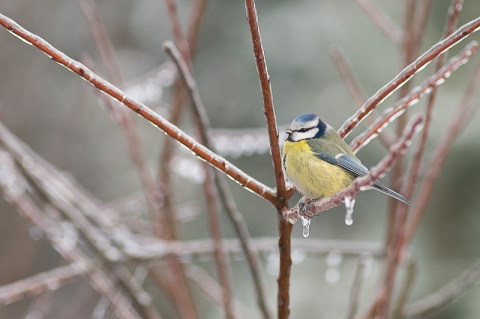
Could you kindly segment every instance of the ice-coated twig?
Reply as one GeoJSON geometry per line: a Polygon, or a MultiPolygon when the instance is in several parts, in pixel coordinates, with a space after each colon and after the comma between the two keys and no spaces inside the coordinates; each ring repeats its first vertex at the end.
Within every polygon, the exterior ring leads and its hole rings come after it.
{"type": "Polygon", "coordinates": [[[54,47],[42,38],[30,32],[11,19],[0,13],[0,24],[15,36],[36,47],[48,55],[51,59],[75,73],[103,92],[122,103],[160,129],[191,151],[197,156],[223,172],[245,188],[273,203],[276,203],[276,191],[254,179],[222,157],[214,153],[202,145],[198,143],[191,137],[143,104],[126,95],[126,93],[119,89],[90,70],[81,63],[73,59],[54,47]]]}
{"type": "MultiPolygon", "coordinates": [[[[249,233],[242,215],[238,209],[231,193],[223,178],[218,171],[214,171],[214,178],[220,196],[230,218],[233,223],[238,236],[241,242],[250,267],[257,295],[257,299],[264,318],[272,318],[266,302],[265,293],[265,289],[261,280],[259,258],[255,249],[252,245],[249,233]]],[[[202,142],[210,149],[215,150],[211,133],[211,129],[208,117],[197,87],[196,83],[179,51],[172,42],[165,42],[164,48],[176,65],[185,85],[192,104],[194,116],[198,124],[202,142]]]]}
{"type": "Polygon", "coordinates": [[[424,317],[456,300],[468,290],[472,288],[480,282],[480,259],[477,259],[474,264],[457,277],[436,291],[425,297],[416,301],[406,305],[403,309],[403,316],[410,318],[417,318],[424,317]]]}
{"type": "MultiPolygon", "coordinates": [[[[156,221],[157,228],[161,231],[162,235],[165,239],[174,240],[178,237],[175,219],[176,212],[174,208],[175,194],[169,190],[173,189],[172,168],[175,151],[173,140],[167,139],[164,144],[162,152],[159,158],[158,183],[166,192],[164,197],[163,208],[156,221]]],[[[192,68],[192,57],[196,48],[201,21],[204,15],[207,0],[196,0],[193,6],[190,18],[190,24],[187,32],[188,38],[185,37],[178,14],[176,0],[165,0],[173,38],[179,47],[186,62],[189,68],[192,68]]],[[[172,256],[167,263],[168,267],[174,276],[167,276],[167,281],[174,296],[177,308],[182,318],[198,318],[199,315],[195,305],[191,291],[188,284],[183,265],[176,259],[172,256]]],[[[179,125],[184,108],[186,97],[185,91],[180,78],[176,76],[174,88],[173,89],[169,115],[170,122],[175,125],[179,125]]]]}
{"type": "MultiPolygon", "coordinates": [[[[408,199],[413,193],[417,181],[421,163],[430,131],[430,126],[433,116],[433,110],[435,103],[438,89],[436,85],[429,94],[425,116],[425,121],[424,128],[421,135],[420,141],[415,151],[409,175],[402,188],[402,192],[408,199]]],[[[449,8],[447,22],[444,33],[444,39],[455,31],[459,13],[461,11],[463,0],[454,0],[449,8]]],[[[447,54],[445,53],[439,55],[435,64],[435,72],[438,72],[443,67],[446,60],[447,54]]]]}
{"type": "Polygon", "coordinates": [[[278,244],[280,257],[279,273],[277,281],[278,286],[277,299],[277,314],[279,319],[286,319],[290,317],[290,297],[289,293],[291,264],[291,237],[292,225],[281,218],[281,214],[288,206],[288,201],[289,197],[292,193],[287,190],[283,171],[278,136],[278,131],[269,76],[259,28],[257,13],[254,0],[245,0],[245,4],[246,14],[251,35],[254,56],[259,77],[261,90],[263,96],[264,112],[270,144],[271,155],[274,168],[274,173],[276,184],[276,199],[273,203],[277,209],[278,217],[278,225],[279,239],[278,244]]]}
{"type": "Polygon", "coordinates": [[[392,145],[388,154],[375,166],[371,168],[369,174],[363,177],[356,178],[350,186],[330,197],[312,201],[307,203],[303,209],[299,208],[304,205],[298,205],[290,209],[283,212],[283,217],[291,223],[295,223],[302,215],[307,218],[311,218],[318,215],[322,212],[337,206],[345,200],[343,199],[347,196],[354,198],[362,189],[371,185],[378,179],[382,177],[386,172],[392,168],[397,158],[405,152],[409,147],[416,131],[420,128],[423,123],[423,118],[420,116],[412,119],[397,142],[392,145]]]}
{"type": "Polygon", "coordinates": [[[405,68],[393,79],[379,90],[371,97],[367,100],[361,109],[356,112],[348,119],[346,121],[338,131],[339,135],[343,138],[347,136],[363,119],[371,113],[374,108],[411,78],[414,74],[422,69],[430,62],[438,56],[455,45],[480,28],[480,17],[479,17],[465,24],[454,33],[445,39],[437,43],[405,68]]]}
{"type": "Polygon", "coordinates": [[[407,223],[407,227],[403,247],[407,247],[414,235],[416,231],[421,218],[426,210],[433,188],[442,168],[448,154],[453,144],[466,126],[466,123],[471,116],[473,111],[477,109],[478,105],[474,103],[474,98],[480,84],[480,63],[478,63],[463,97],[457,107],[456,117],[452,121],[446,133],[444,138],[432,155],[432,160],[430,164],[423,183],[418,193],[416,204],[411,213],[407,223]]]}
{"type": "Polygon", "coordinates": [[[403,98],[396,102],[394,106],[384,111],[383,115],[379,118],[361,134],[351,141],[350,146],[354,152],[358,152],[361,148],[365,146],[382,131],[385,127],[399,116],[408,108],[417,103],[423,96],[432,92],[432,89],[442,84],[451,74],[453,72],[468,61],[478,51],[479,45],[476,41],[472,41],[457,55],[450,59],[448,63],[434,74],[425,80],[407,95],[403,98]]]}
{"type": "MultiPolygon", "coordinates": [[[[234,318],[232,298],[231,280],[228,257],[223,246],[223,239],[222,230],[220,225],[218,205],[218,194],[217,189],[214,183],[215,177],[215,172],[210,171],[210,167],[204,166],[205,177],[204,182],[204,188],[207,205],[207,209],[209,220],[210,230],[215,243],[215,248],[214,253],[218,275],[223,291],[223,308],[226,314],[227,318],[234,318]]],[[[185,60],[173,42],[166,42],[163,47],[167,53],[172,59],[176,65],[181,78],[187,89],[187,93],[190,97],[194,119],[200,135],[200,141],[207,147],[212,149],[210,132],[209,130],[210,126],[208,118],[195,81],[191,75],[185,60]]]]}
{"type": "Polygon", "coordinates": [[[49,290],[55,290],[60,288],[65,284],[78,276],[84,275],[99,267],[94,262],[82,260],[66,266],[62,266],[9,284],[0,287],[0,304],[5,305],[9,304],[29,296],[37,295],[49,290]]]}

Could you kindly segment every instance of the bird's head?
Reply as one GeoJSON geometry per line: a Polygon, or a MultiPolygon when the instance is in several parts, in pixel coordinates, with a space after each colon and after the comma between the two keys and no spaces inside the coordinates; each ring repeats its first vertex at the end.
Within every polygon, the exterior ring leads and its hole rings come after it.
{"type": "Polygon", "coordinates": [[[302,140],[322,137],[325,133],[327,129],[327,124],[321,120],[318,116],[314,114],[307,113],[299,116],[293,120],[289,128],[284,131],[287,133],[287,140],[292,142],[296,142],[302,140]]]}

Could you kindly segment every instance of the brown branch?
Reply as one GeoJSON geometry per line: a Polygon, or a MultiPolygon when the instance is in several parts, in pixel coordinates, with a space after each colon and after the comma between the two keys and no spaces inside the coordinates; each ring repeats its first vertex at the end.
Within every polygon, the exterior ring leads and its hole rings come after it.
{"type": "Polygon", "coordinates": [[[198,0],[194,1],[192,10],[187,29],[187,33],[186,37],[190,52],[190,59],[194,56],[196,51],[201,22],[202,22],[204,15],[208,2],[208,0],[198,0]]]}
{"type": "MultiPolygon", "coordinates": [[[[427,141],[433,114],[433,110],[437,94],[437,87],[435,86],[428,98],[427,107],[425,114],[425,124],[418,147],[417,148],[412,162],[412,166],[407,180],[405,181],[402,193],[408,198],[413,194],[414,188],[417,181],[420,168],[420,164],[422,160],[427,141]]],[[[447,23],[444,34],[444,39],[454,32],[459,12],[462,7],[463,0],[453,0],[448,12],[448,16],[447,23]]],[[[446,58],[446,53],[439,55],[436,61],[435,72],[438,72],[444,65],[446,58]]]]}
{"type": "Polygon", "coordinates": [[[455,301],[469,289],[480,283],[480,259],[477,259],[477,261],[460,275],[436,291],[425,297],[410,304],[405,306],[403,310],[403,316],[414,318],[424,317],[444,307],[448,304],[455,301]]]}
{"type": "MultiPolygon", "coordinates": [[[[356,105],[359,109],[367,99],[366,95],[355,76],[344,52],[340,47],[335,47],[330,50],[330,56],[338,70],[340,75],[356,105]]],[[[387,147],[393,143],[395,138],[391,132],[387,131],[382,131],[379,136],[384,144],[387,147]]],[[[371,126],[378,118],[377,114],[375,117],[370,116],[366,119],[371,126]]]]}
{"type": "Polygon", "coordinates": [[[182,30],[180,20],[177,11],[177,5],[176,0],[165,0],[167,7],[168,15],[173,36],[175,43],[182,53],[183,56],[191,68],[191,58],[189,44],[186,39],[182,30]]]}
{"type": "Polygon", "coordinates": [[[465,93],[460,102],[457,108],[457,115],[452,121],[448,129],[443,141],[437,148],[432,156],[432,160],[422,186],[419,191],[415,206],[408,221],[403,247],[407,247],[414,235],[416,231],[421,218],[425,212],[435,183],[452,146],[458,136],[466,126],[465,123],[475,108],[474,99],[474,95],[480,84],[480,62],[476,67],[465,93]]]}
{"type": "MultiPolygon", "coordinates": [[[[260,275],[260,268],[257,251],[252,247],[250,236],[242,215],[238,210],[228,187],[219,172],[215,171],[214,179],[218,190],[228,214],[234,225],[236,231],[248,260],[255,286],[257,295],[257,299],[264,318],[271,318],[265,299],[264,287],[260,275]]],[[[184,83],[190,98],[199,129],[202,141],[208,148],[213,149],[213,140],[211,136],[211,130],[209,121],[195,81],[190,73],[184,60],[173,43],[168,42],[163,45],[166,51],[177,66],[179,72],[184,83]]]]}
{"type": "Polygon", "coordinates": [[[476,41],[472,41],[457,55],[450,59],[448,63],[434,74],[425,80],[407,95],[403,98],[396,102],[394,106],[384,111],[383,115],[378,119],[365,131],[352,140],[350,146],[354,152],[357,152],[366,145],[374,138],[390,123],[403,113],[408,108],[416,104],[423,96],[431,93],[435,87],[437,87],[443,83],[445,79],[449,77],[451,73],[467,62],[478,51],[479,45],[476,41]]]}
{"type": "MultiPolygon", "coordinates": [[[[173,183],[171,170],[175,149],[175,142],[171,139],[165,139],[163,150],[159,159],[159,167],[157,180],[159,186],[164,194],[163,204],[162,209],[156,217],[155,222],[156,234],[168,240],[174,240],[178,237],[175,217],[173,183]]],[[[167,258],[166,265],[170,275],[166,276],[169,289],[172,293],[177,310],[181,318],[188,319],[198,318],[199,315],[194,302],[192,293],[187,281],[184,266],[173,256],[167,258]]],[[[176,126],[180,121],[185,100],[184,89],[177,78],[174,85],[173,94],[169,116],[169,121],[176,126]]],[[[178,17],[170,17],[171,24],[178,20],[178,17]]],[[[154,278],[159,278],[159,273],[155,268],[154,273],[154,278]]],[[[177,11],[168,10],[169,16],[177,11]]],[[[180,35],[174,30],[174,34],[180,35]]],[[[184,42],[183,38],[178,40],[184,42]]],[[[180,29],[179,24],[176,28],[180,29]]]]}
{"type": "MultiPolygon", "coordinates": [[[[125,256],[116,244],[122,245],[125,241],[122,235],[128,240],[121,229],[110,231],[110,223],[102,215],[100,210],[90,198],[70,180],[66,178],[54,168],[42,159],[14,136],[4,127],[0,131],[0,139],[19,165],[23,173],[29,180],[32,188],[36,190],[36,196],[40,196],[47,201],[49,209],[56,211],[55,221],[61,224],[60,220],[74,229],[74,236],[81,235],[89,245],[89,252],[94,254],[106,264],[104,268],[109,273],[113,286],[120,284],[146,318],[156,319],[160,316],[151,304],[151,298],[141,287],[131,275],[127,267],[123,265],[112,265],[108,262],[125,261],[125,256]],[[60,215],[64,216],[62,220],[60,215]]],[[[61,254],[71,262],[76,262],[83,253],[79,252],[73,256],[61,254]]],[[[101,279],[102,273],[94,277],[105,282],[105,279],[101,279]]]]}
{"type": "Polygon", "coordinates": [[[389,170],[393,167],[397,158],[407,150],[415,133],[421,126],[423,122],[423,118],[419,116],[411,120],[410,124],[405,129],[402,135],[397,142],[392,145],[388,154],[375,166],[371,168],[369,174],[363,177],[356,178],[351,185],[331,197],[310,201],[304,209],[300,209],[300,204],[291,209],[283,212],[284,218],[293,224],[302,216],[306,218],[312,218],[317,215],[342,203],[347,196],[354,198],[362,189],[373,184],[376,180],[380,178],[389,170]]]}
{"type": "MultiPolygon", "coordinates": [[[[197,286],[201,290],[205,296],[209,297],[215,304],[219,305],[223,305],[223,301],[224,297],[222,293],[222,287],[205,271],[202,268],[192,265],[187,268],[187,275],[197,286]]],[[[245,307],[237,302],[235,302],[233,306],[233,315],[237,318],[253,318],[249,313],[245,307]]]]}
{"type": "Polygon", "coordinates": [[[346,137],[363,119],[371,113],[373,109],[412,77],[417,72],[424,68],[425,66],[439,55],[458,43],[474,32],[478,31],[480,28],[480,16],[464,25],[451,35],[444,40],[437,43],[405,68],[393,79],[379,90],[371,97],[366,101],[362,108],[349,118],[346,121],[338,131],[342,138],[346,137]]]}
{"type": "Polygon", "coordinates": [[[14,282],[0,287],[0,304],[5,305],[15,302],[26,297],[37,295],[49,290],[62,288],[60,287],[79,276],[85,275],[98,267],[95,263],[82,260],[66,266],[63,266],[14,282]]]}
{"type": "Polygon", "coordinates": [[[354,319],[358,309],[360,299],[361,291],[363,285],[365,274],[364,275],[365,269],[365,264],[363,260],[364,256],[360,256],[357,261],[356,269],[351,289],[349,307],[346,319],[354,319]]]}
{"type": "Polygon", "coordinates": [[[277,192],[275,205],[277,209],[278,217],[280,267],[277,281],[278,285],[277,302],[277,314],[279,319],[290,317],[289,303],[290,299],[289,295],[291,262],[291,237],[292,225],[285,221],[282,216],[282,212],[288,208],[288,194],[283,173],[277,126],[270,83],[270,78],[268,73],[258,22],[258,17],[254,0],[245,0],[246,13],[251,35],[254,55],[260,82],[261,91],[263,96],[264,112],[266,119],[275,178],[277,192]]]}
{"type": "MultiPolygon", "coordinates": [[[[50,216],[47,216],[37,204],[33,202],[28,194],[23,190],[19,192],[18,187],[14,192],[6,185],[0,184],[0,188],[9,199],[16,209],[24,216],[40,227],[47,237],[52,243],[52,245],[63,257],[71,263],[85,262],[90,260],[80,249],[77,244],[79,242],[74,238],[67,238],[58,234],[65,234],[66,221],[60,222],[50,216]]],[[[105,296],[111,303],[115,305],[114,310],[117,317],[126,319],[140,318],[139,314],[132,308],[131,301],[125,296],[123,292],[117,289],[115,281],[102,269],[98,268],[87,273],[90,283],[94,289],[105,296]]],[[[12,173],[16,174],[16,182],[19,183],[21,178],[15,166],[14,161],[12,157],[10,163],[4,162],[0,164],[4,169],[8,169],[12,173]]],[[[2,144],[8,143],[9,135],[7,130],[0,124],[0,133],[2,144]]],[[[47,213],[52,210],[46,209],[47,213]]],[[[72,237],[72,233],[68,236],[72,237]]]]}
{"type": "Polygon", "coordinates": [[[197,156],[223,172],[245,188],[273,203],[277,203],[275,191],[254,179],[229,162],[198,143],[176,126],[172,124],[143,104],[136,101],[127,95],[122,91],[91,71],[79,62],[69,57],[57,49],[40,37],[28,31],[9,18],[0,13],[0,24],[13,34],[36,47],[51,57],[51,59],[75,73],[97,88],[113,98],[117,100],[162,130],[168,135],[173,138],[193,152],[197,156]]]}
{"type": "Polygon", "coordinates": [[[404,33],[401,29],[374,1],[370,0],[356,0],[355,2],[359,5],[362,10],[367,14],[383,33],[395,44],[399,44],[403,43],[404,39],[404,33]]]}

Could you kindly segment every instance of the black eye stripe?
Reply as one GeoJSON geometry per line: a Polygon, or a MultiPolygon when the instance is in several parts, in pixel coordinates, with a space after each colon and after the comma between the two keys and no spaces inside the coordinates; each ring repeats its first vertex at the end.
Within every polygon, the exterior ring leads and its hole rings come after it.
{"type": "Polygon", "coordinates": [[[310,127],[308,128],[301,128],[294,131],[297,132],[303,133],[308,131],[314,128],[315,127],[310,127]]]}

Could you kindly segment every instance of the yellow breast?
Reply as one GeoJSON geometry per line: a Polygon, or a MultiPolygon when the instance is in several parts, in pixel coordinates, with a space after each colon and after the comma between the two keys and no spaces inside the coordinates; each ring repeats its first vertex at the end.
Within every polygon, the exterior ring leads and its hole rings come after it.
{"type": "Polygon", "coordinates": [[[311,150],[306,141],[306,140],[295,142],[285,141],[282,150],[282,155],[285,172],[297,189],[304,195],[313,199],[327,197],[331,196],[351,184],[353,180],[353,176],[340,167],[336,166],[317,158],[311,150]]]}

